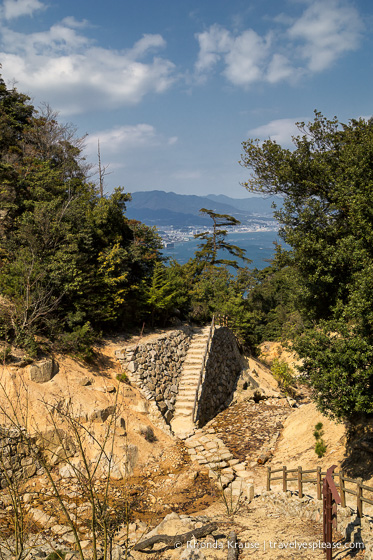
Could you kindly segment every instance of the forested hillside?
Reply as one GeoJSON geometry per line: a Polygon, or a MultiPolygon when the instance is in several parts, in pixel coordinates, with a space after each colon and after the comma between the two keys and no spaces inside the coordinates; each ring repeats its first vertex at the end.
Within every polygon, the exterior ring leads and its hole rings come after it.
{"type": "Polygon", "coordinates": [[[284,241],[292,248],[289,252],[277,245],[274,263],[262,271],[236,265],[229,255],[243,255],[240,248],[228,244],[226,236],[233,217],[204,208],[214,230],[199,236],[200,243],[194,258],[182,266],[174,261],[165,261],[160,254],[160,240],[156,230],[126,216],[126,205],[132,196],[120,187],[108,196],[102,196],[83,154],[84,139],[77,138],[72,127],[61,124],[49,107],[37,112],[26,96],[0,82],[0,260],[0,327],[3,360],[11,359],[11,347],[22,347],[30,358],[55,349],[88,357],[95,340],[107,333],[165,326],[186,320],[201,323],[210,321],[214,313],[226,315],[243,348],[254,353],[258,344],[264,340],[290,341],[303,360],[302,374],[311,387],[322,411],[341,418],[373,413],[373,323],[372,312],[373,286],[373,121],[360,120],[341,126],[336,119],[329,121],[317,113],[313,123],[299,125],[301,134],[295,141],[295,149],[290,151],[269,140],[261,144],[249,140],[243,144],[242,165],[252,170],[252,177],[246,186],[254,191],[284,197],[284,205],[276,210],[284,241]],[[217,251],[223,249],[229,258],[217,258],[217,251]]]}

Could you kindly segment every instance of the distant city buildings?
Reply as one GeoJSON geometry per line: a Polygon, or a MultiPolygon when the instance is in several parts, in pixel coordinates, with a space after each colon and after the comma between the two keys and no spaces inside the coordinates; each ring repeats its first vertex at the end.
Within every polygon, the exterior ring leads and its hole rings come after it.
{"type": "MultiPolygon", "coordinates": [[[[162,226],[162,229],[158,231],[163,243],[163,248],[172,248],[176,244],[190,241],[196,234],[213,231],[213,227],[195,226],[184,226],[181,228],[177,228],[173,226],[162,226]]],[[[269,218],[264,220],[263,218],[259,221],[244,225],[234,226],[227,229],[228,233],[249,233],[253,232],[278,231],[278,223],[274,220],[269,218]]]]}

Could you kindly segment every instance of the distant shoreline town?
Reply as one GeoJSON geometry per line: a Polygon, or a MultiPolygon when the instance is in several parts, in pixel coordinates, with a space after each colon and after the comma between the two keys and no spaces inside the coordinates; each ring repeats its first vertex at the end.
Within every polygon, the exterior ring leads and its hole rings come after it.
{"type": "MultiPolygon", "coordinates": [[[[172,248],[175,244],[184,243],[192,240],[196,234],[208,232],[210,233],[213,231],[213,227],[191,225],[193,226],[174,227],[176,226],[162,226],[162,229],[158,228],[158,232],[162,240],[163,248],[172,248]]],[[[256,223],[245,225],[234,226],[227,228],[228,234],[237,233],[269,232],[278,230],[278,224],[274,219],[263,220],[262,218],[260,224],[256,223]]]]}

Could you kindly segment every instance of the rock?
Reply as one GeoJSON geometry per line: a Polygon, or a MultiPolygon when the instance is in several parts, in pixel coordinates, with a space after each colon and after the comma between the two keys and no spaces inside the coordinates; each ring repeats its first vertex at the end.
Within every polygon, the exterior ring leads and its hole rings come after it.
{"type": "Polygon", "coordinates": [[[151,536],[164,534],[171,535],[183,534],[194,529],[194,525],[189,521],[185,519],[181,519],[177,513],[173,512],[167,515],[166,515],[162,522],[143,538],[150,538],[151,536]]]}
{"type": "Polygon", "coordinates": [[[197,548],[186,548],[182,553],[179,558],[181,559],[179,560],[205,560],[205,556],[201,550],[197,548]]]}
{"type": "Polygon", "coordinates": [[[59,473],[62,478],[74,478],[75,476],[75,472],[72,466],[68,464],[61,467],[60,466],[59,473]]]}
{"type": "Polygon", "coordinates": [[[93,379],[87,376],[83,376],[81,377],[76,379],[76,383],[81,386],[88,386],[92,384],[93,383],[93,379]]]}
{"type": "Polygon", "coordinates": [[[128,471],[128,473],[132,473],[135,466],[136,466],[138,459],[138,449],[137,445],[129,444],[125,446],[126,454],[125,461],[126,471],[128,471]]]}
{"type": "Polygon", "coordinates": [[[137,370],[138,364],[134,361],[132,361],[128,363],[127,368],[129,372],[133,373],[137,370]]]}
{"type": "Polygon", "coordinates": [[[168,409],[168,408],[165,402],[163,401],[161,401],[157,403],[158,407],[162,413],[165,413],[168,409]]]}
{"type": "Polygon", "coordinates": [[[28,511],[32,516],[35,522],[40,524],[44,527],[48,527],[52,524],[51,523],[55,521],[55,518],[47,514],[41,510],[37,508],[32,508],[28,511]]]}
{"type": "Polygon", "coordinates": [[[123,553],[121,546],[117,545],[114,545],[112,549],[111,559],[114,560],[121,560],[123,553]]]}
{"type": "Polygon", "coordinates": [[[54,375],[58,372],[59,368],[58,363],[51,359],[45,359],[29,366],[29,376],[30,380],[39,383],[44,383],[50,381],[54,375]]]}
{"type": "Polygon", "coordinates": [[[103,409],[97,409],[92,412],[90,416],[90,421],[97,422],[105,422],[110,415],[112,415],[115,411],[115,406],[109,406],[103,409]]]}
{"type": "Polygon", "coordinates": [[[95,387],[96,390],[103,393],[114,393],[116,392],[116,388],[114,385],[110,384],[111,385],[107,385],[100,387],[95,387]]]}
{"type": "MultiPolygon", "coordinates": [[[[67,533],[71,532],[71,528],[68,526],[57,524],[51,527],[51,531],[56,534],[61,536],[67,533]]],[[[66,558],[64,559],[66,560],[66,558]]]]}
{"type": "Polygon", "coordinates": [[[37,468],[35,464],[33,464],[28,466],[27,466],[22,469],[22,474],[25,479],[30,478],[36,474],[37,468]]]}
{"type": "Polygon", "coordinates": [[[148,404],[146,401],[140,400],[138,403],[131,405],[130,406],[131,409],[136,412],[144,413],[148,413],[148,404]]]}
{"type": "Polygon", "coordinates": [[[172,411],[170,410],[168,410],[165,414],[165,418],[166,422],[170,423],[173,418],[174,415],[172,411]]]}

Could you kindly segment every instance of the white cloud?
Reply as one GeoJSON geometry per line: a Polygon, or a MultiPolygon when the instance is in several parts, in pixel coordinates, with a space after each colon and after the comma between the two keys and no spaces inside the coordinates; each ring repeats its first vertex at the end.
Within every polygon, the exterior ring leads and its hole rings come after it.
{"type": "Polygon", "coordinates": [[[153,126],[145,123],[141,123],[136,125],[128,125],[118,126],[107,130],[99,131],[89,135],[85,141],[87,153],[92,156],[97,154],[98,140],[100,143],[100,150],[107,155],[114,155],[146,147],[155,147],[175,144],[178,138],[174,137],[167,139],[157,132],[153,126]]]}
{"type": "Polygon", "coordinates": [[[104,107],[111,108],[140,102],[144,96],[150,93],[162,93],[174,83],[174,65],[170,60],[149,54],[165,46],[165,40],[159,35],[145,35],[128,50],[118,51],[98,47],[77,29],[85,26],[87,22],[78,22],[72,18],[66,18],[61,22],[54,25],[47,31],[28,34],[17,33],[6,27],[2,27],[2,51],[0,55],[2,62],[2,75],[5,80],[16,80],[17,87],[26,93],[30,92],[40,100],[47,100],[63,114],[72,114],[104,107]]]}
{"type": "Polygon", "coordinates": [[[2,10],[2,14],[4,18],[8,20],[16,18],[23,16],[31,16],[34,12],[45,8],[44,4],[38,0],[4,0],[2,10]]]}
{"type": "Polygon", "coordinates": [[[309,122],[311,119],[307,118],[289,119],[279,119],[271,121],[266,124],[248,131],[248,137],[253,138],[258,138],[262,140],[270,139],[283,146],[292,146],[292,137],[300,134],[299,130],[295,124],[295,122],[309,122]]]}
{"type": "Polygon", "coordinates": [[[358,12],[353,6],[338,0],[317,0],[308,7],[303,14],[288,30],[289,37],[303,42],[301,49],[302,56],[308,61],[308,67],[313,73],[324,70],[331,66],[335,60],[345,52],[355,50],[358,46],[362,25],[358,12]]]}
{"type": "Polygon", "coordinates": [[[200,49],[195,68],[199,80],[206,79],[207,74],[218,67],[229,82],[235,85],[246,87],[256,82],[264,82],[275,83],[286,80],[291,81],[308,73],[320,72],[330,67],[341,55],[358,47],[363,26],[359,14],[354,7],[343,0],[303,0],[306,7],[298,19],[291,18],[283,14],[273,20],[274,27],[261,36],[251,28],[236,34],[221,26],[214,24],[207,30],[196,35],[200,49]]]}
{"type": "Polygon", "coordinates": [[[281,54],[276,54],[273,55],[272,59],[268,65],[266,78],[269,83],[274,83],[278,82],[282,80],[289,79],[297,76],[297,71],[292,67],[291,63],[287,57],[281,54]]]}
{"type": "Polygon", "coordinates": [[[250,29],[245,31],[240,35],[234,39],[231,48],[225,57],[226,67],[224,73],[228,80],[235,85],[239,85],[243,86],[248,85],[263,78],[263,63],[266,59],[270,46],[270,42],[269,37],[262,38],[254,31],[250,29]]]}
{"type": "Polygon", "coordinates": [[[269,46],[269,38],[262,38],[254,31],[250,29],[235,37],[229,31],[222,27],[217,25],[212,25],[209,30],[196,35],[200,46],[200,50],[197,62],[195,66],[197,72],[201,74],[206,71],[212,70],[217,63],[222,61],[225,67],[223,73],[230,82],[236,85],[246,86],[262,78],[263,71],[261,66],[266,57],[269,46]]]}

